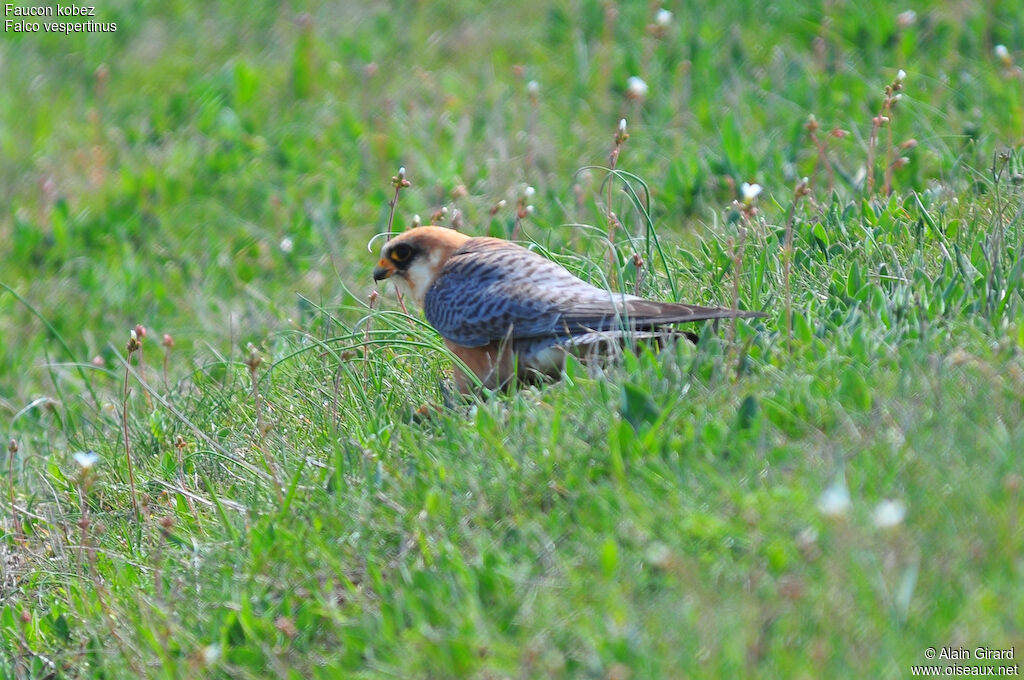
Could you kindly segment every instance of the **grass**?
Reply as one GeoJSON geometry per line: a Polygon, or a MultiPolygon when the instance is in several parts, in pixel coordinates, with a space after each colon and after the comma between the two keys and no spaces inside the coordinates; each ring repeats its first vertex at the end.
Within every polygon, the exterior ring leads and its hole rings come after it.
{"type": "Polygon", "coordinates": [[[908,677],[930,647],[1022,649],[1024,358],[1022,227],[1024,9],[1007,2],[990,7],[861,5],[684,3],[664,26],[647,3],[573,2],[484,9],[472,3],[279,7],[276,3],[195,5],[180,1],[98,5],[96,20],[119,24],[112,35],[3,34],[0,104],[0,329],[0,434],[6,435],[0,551],[0,677],[471,677],[475,678],[908,677]],[[418,406],[441,403],[450,358],[417,309],[403,315],[390,288],[372,300],[370,237],[386,228],[398,167],[412,183],[397,194],[396,225],[434,216],[474,234],[515,235],[589,280],[655,297],[767,310],[769,318],[703,331],[699,345],[628,356],[599,375],[572,364],[562,382],[479,399],[418,419],[418,406]],[[626,89],[630,75],[649,85],[642,98],[626,89]],[[766,188],[744,203],[742,182],[766,188]]]}

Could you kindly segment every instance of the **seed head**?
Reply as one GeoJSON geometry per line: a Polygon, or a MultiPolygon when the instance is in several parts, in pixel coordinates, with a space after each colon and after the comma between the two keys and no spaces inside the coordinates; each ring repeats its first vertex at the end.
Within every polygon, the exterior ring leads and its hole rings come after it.
{"type": "Polygon", "coordinates": [[[811,193],[810,182],[809,177],[803,177],[797,184],[795,190],[795,196],[798,198],[812,194],[811,193]]]}
{"type": "Polygon", "coordinates": [[[392,183],[395,188],[399,189],[411,186],[411,182],[406,179],[406,168],[403,166],[398,169],[398,174],[392,178],[392,183]]]}
{"type": "Polygon", "coordinates": [[[246,364],[251,372],[255,372],[262,362],[262,359],[257,349],[254,344],[250,343],[247,346],[249,354],[246,364]]]}
{"type": "Polygon", "coordinates": [[[617,146],[613,153],[617,153],[619,147],[629,138],[629,134],[627,132],[627,126],[626,119],[624,118],[619,120],[619,124],[614,139],[614,144],[617,146]]]}

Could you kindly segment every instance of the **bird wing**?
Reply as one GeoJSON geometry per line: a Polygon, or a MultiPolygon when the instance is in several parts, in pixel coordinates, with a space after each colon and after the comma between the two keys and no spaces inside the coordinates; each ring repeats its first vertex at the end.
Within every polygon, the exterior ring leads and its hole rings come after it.
{"type": "Polygon", "coordinates": [[[628,329],[643,330],[670,323],[742,316],[753,316],[758,314],[727,309],[658,302],[601,289],[583,281],[558,264],[520,246],[500,239],[477,237],[469,240],[449,257],[424,298],[425,313],[429,322],[445,338],[463,347],[477,347],[505,339],[520,340],[535,338],[565,339],[587,332],[628,329]]]}

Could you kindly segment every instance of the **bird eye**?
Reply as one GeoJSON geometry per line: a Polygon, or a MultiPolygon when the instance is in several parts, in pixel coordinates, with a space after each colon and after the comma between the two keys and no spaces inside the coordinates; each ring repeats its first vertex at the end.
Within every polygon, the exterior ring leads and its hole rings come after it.
{"type": "Polygon", "coordinates": [[[408,261],[412,256],[412,250],[407,244],[397,244],[390,254],[390,260],[396,263],[400,263],[408,261]]]}

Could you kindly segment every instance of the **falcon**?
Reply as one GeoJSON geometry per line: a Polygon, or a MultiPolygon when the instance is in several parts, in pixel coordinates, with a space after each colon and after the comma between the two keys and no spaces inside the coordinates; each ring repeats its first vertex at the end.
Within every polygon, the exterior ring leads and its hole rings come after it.
{"type": "Polygon", "coordinates": [[[471,392],[476,381],[466,373],[467,368],[485,388],[494,389],[508,384],[513,378],[528,380],[544,376],[555,377],[563,370],[568,353],[586,360],[606,356],[632,340],[660,340],[671,334],[670,324],[716,319],[763,317],[763,313],[649,300],[596,287],[575,276],[560,265],[510,241],[488,237],[474,237],[440,226],[422,226],[405,231],[385,244],[373,273],[374,281],[392,280],[400,292],[419,304],[427,319],[443,338],[446,346],[463,363],[454,370],[455,385],[462,392],[471,392]]]}

